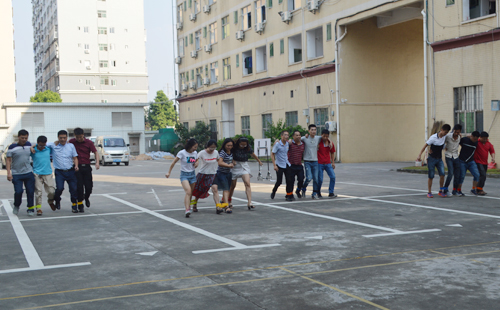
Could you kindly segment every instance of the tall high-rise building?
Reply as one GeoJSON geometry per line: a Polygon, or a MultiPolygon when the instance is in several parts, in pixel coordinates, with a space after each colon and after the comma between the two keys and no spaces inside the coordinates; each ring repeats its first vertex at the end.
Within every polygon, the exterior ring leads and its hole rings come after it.
{"type": "Polygon", "coordinates": [[[144,9],[143,0],[32,0],[33,9],[34,47],[33,45],[36,80],[36,92],[51,90],[60,93],[63,102],[147,102],[148,86],[147,64],[145,47],[146,33],[144,26],[144,9]]]}

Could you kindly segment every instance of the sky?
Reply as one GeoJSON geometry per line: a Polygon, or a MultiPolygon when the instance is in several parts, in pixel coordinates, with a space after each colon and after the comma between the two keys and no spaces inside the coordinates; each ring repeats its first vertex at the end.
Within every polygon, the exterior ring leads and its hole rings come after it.
{"type": "MultiPolygon", "coordinates": [[[[146,55],[148,63],[149,87],[149,92],[148,96],[149,102],[153,100],[158,90],[163,90],[169,98],[174,98],[174,73],[172,29],[172,0],[144,0],[145,10],[145,29],[147,30],[146,55]]],[[[30,97],[35,94],[35,80],[33,46],[32,8],[31,0],[13,0],[12,3],[14,11],[14,31],[16,66],[16,78],[17,102],[28,102],[30,97]]]]}

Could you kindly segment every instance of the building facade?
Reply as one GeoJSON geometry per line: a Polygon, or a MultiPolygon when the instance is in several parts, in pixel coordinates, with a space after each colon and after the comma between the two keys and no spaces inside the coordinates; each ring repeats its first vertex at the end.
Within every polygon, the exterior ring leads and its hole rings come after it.
{"type": "Polygon", "coordinates": [[[147,64],[145,48],[146,32],[144,28],[144,8],[142,0],[32,0],[33,10],[34,46],[33,45],[37,92],[48,90],[58,92],[64,102],[100,102],[104,103],[131,102],[147,102],[148,86],[147,64]]]}
{"type": "MultiPolygon", "coordinates": [[[[292,0],[200,1],[177,1],[177,43],[180,84],[180,121],[191,128],[198,120],[208,123],[219,138],[245,133],[258,138],[263,137],[269,123],[282,120],[291,125],[299,124],[305,127],[313,122],[322,130],[327,122],[334,127],[331,135],[339,151],[336,158],[346,162],[387,161],[413,161],[428,136],[435,121],[464,122],[472,117],[467,111],[455,111],[455,92],[464,98],[478,87],[467,90],[467,86],[484,85],[489,94],[480,98],[486,103],[498,96],[498,84],[490,77],[500,59],[492,48],[478,47],[491,58],[486,71],[475,65],[480,58],[467,62],[464,57],[474,57],[457,51],[454,60],[447,55],[439,56],[435,44],[461,36],[482,33],[494,28],[498,20],[496,1],[480,1],[480,13],[476,7],[476,1],[423,1],[407,0],[393,1],[371,0],[334,1],[292,0]],[[475,83],[465,85],[464,76],[476,77],[475,83]],[[480,26],[486,21],[489,26],[480,26]]],[[[495,114],[485,110],[483,114],[483,123],[491,122],[495,114]]],[[[481,130],[478,120],[473,127],[481,130]]],[[[474,118],[482,115],[476,111],[474,118]]]]}

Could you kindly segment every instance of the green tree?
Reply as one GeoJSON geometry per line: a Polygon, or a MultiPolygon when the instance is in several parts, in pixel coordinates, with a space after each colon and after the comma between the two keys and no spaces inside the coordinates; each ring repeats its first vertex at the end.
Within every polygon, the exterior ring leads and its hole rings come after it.
{"type": "Polygon", "coordinates": [[[183,149],[184,145],[188,139],[193,138],[197,140],[198,144],[198,152],[204,149],[206,144],[211,137],[210,126],[202,122],[197,122],[195,127],[190,130],[184,127],[182,124],[178,123],[175,126],[175,133],[180,137],[180,142],[173,148],[172,153],[175,154],[179,151],[183,149]]]}
{"type": "Polygon", "coordinates": [[[153,102],[151,102],[148,108],[145,112],[145,119],[146,127],[152,130],[158,130],[166,127],[175,125],[177,121],[177,113],[175,110],[173,103],[166,95],[163,90],[159,90],[153,102]]]}
{"type": "Polygon", "coordinates": [[[270,129],[265,133],[266,138],[271,138],[272,142],[276,139],[280,139],[280,136],[281,132],[285,130],[289,132],[290,136],[291,137],[294,131],[298,130],[301,134],[303,136],[307,133],[308,133],[307,129],[306,129],[299,125],[293,126],[287,126],[285,122],[281,119],[279,119],[277,123],[272,122],[270,125],[270,129]]]}
{"type": "Polygon", "coordinates": [[[36,95],[30,97],[30,102],[62,102],[62,100],[59,94],[50,90],[45,90],[47,91],[35,93],[37,94],[36,95]]]}

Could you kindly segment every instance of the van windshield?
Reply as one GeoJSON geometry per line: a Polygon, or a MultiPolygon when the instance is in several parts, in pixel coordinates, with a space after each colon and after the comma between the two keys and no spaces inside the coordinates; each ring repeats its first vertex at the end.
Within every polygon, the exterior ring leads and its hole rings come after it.
{"type": "Polygon", "coordinates": [[[124,139],[120,138],[106,138],[108,139],[104,139],[104,147],[125,147],[125,143],[124,139]]]}

